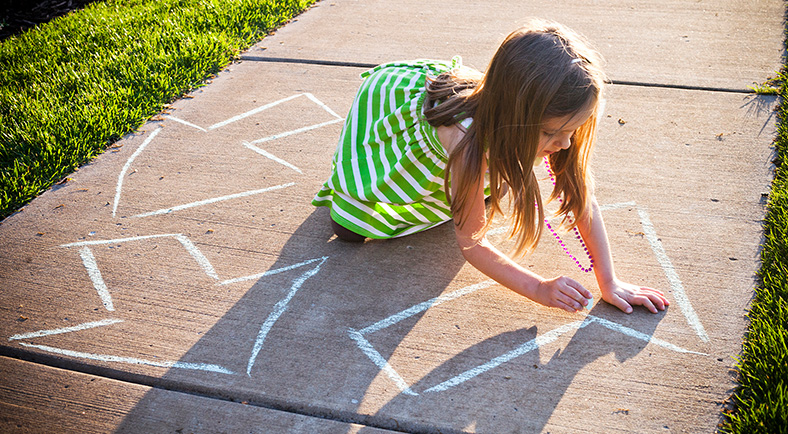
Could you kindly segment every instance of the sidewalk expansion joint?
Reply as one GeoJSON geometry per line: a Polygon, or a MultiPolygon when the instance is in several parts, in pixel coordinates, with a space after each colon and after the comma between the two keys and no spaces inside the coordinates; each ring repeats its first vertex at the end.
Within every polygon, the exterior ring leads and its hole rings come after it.
{"type": "Polygon", "coordinates": [[[462,431],[445,427],[429,426],[416,421],[398,421],[390,417],[374,415],[367,415],[345,410],[336,410],[325,407],[314,406],[307,403],[297,403],[262,395],[248,396],[248,392],[233,393],[211,385],[186,383],[181,380],[136,373],[100,366],[87,364],[53,355],[39,353],[23,349],[0,345],[0,356],[48,367],[102,378],[139,386],[233,403],[341,423],[355,424],[394,432],[410,434],[466,434],[462,431]]]}
{"type": "MultiPolygon", "coordinates": [[[[345,67],[370,69],[379,65],[372,63],[312,59],[294,58],[272,57],[248,55],[241,55],[238,60],[277,63],[305,64],[312,65],[345,67]]],[[[624,86],[643,87],[686,90],[705,91],[726,93],[755,94],[755,91],[751,89],[744,89],[721,87],[690,85],[670,84],[620,80],[608,80],[608,84],[624,86]]]]}

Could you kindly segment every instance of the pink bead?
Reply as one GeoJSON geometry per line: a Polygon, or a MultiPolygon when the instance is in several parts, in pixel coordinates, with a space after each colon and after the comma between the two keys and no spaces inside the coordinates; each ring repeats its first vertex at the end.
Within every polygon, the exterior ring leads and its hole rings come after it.
{"type": "MultiPolygon", "coordinates": [[[[555,230],[551,226],[548,219],[546,217],[545,222],[547,227],[554,236],[570,259],[574,261],[581,271],[588,273],[593,269],[593,264],[594,262],[577,228],[573,228],[577,240],[578,240],[590,262],[589,268],[585,268],[580,264],[580,260],[570,253],[568,248],[555,230]]],[[[549,160],[545,156],[544,163],[547,171],[554,186],[556,186],[556,180],[549,164],[549,160]]],[[[571,218],[567,220],[571,225],[575,222],[571,218]]],[[[562,197],[558,197],[559,203],[563,203],[562,197]]],[[[539,205],[535,203],[537,210],[539,205]]]]}

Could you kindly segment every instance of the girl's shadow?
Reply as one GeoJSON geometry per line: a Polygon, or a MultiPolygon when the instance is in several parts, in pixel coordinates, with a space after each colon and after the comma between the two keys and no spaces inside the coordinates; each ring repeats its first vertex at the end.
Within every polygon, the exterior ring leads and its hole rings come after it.
{"type": "MultiPolygon", "coordinates": [[[[471,426],[476,432],[501,432],[501,427],[516,424],[522,432],[539,432],[546,426],[564,395],[585,366],[613,352],[620,363],[640,353],[646,344],[593,323],[578,329],[565,345],[569,332],[549,345],[529,351],[455,386],[431,393],[427,390],[474,365],[485,363],[550,331],[545,325],[535,325],[489,337],[438,363],[410,387],[420,395],[398,394],[398,388],[351,337],[349,331],[362,329],[426,301],[484,279],[478,272],[469,270],[456,244],[451,223],[400,239],[353,244],[333,239],[325,208],[313,210],[291,234],[265,231],[273,247],[279,234],[283,248],[267,255],[275,255],[275,262],[267,267],[269,274],[235,288],[240,291],[238,299],[180,359],[183,364],[212,363],[233,373],[223,373],[174,368],[150,382],[156,387],[146,394],[127,415],[116,432],[184,431],[231,431],[246,427],[244,418],[267,424],[276,432],[300,432],[298,417],[270,409],[385,428],[419,432],[436,430],[451,432],[471,426]],[[209,412],[164,389],[206,396],[217,407],[209,412]],[[228,422],[229,415],[218,408],[246,401],[236,426],[228,422]],[[548,361],[543,363],[540,351],[556,351],[548,361]],[[363,406],[371,400],[376,410],[363,406]]],[[[382,332],[373,332],[369,338],[380,358],[388,362],[400,350],[428,310],[424,309],[382,332]]],[[[593,309],[594,316],[614,319],[650,336],[663,316],[640,312],[627,316],[602,303],[593,309]]],[[[258,250],[251,257],[264,259],[266,254],[258,250]]],[[[486,315],[484,306],[472,310],[486,315]]]]}
{"type": "MultiPolygon", "coordinates": [[[[380,371],[348,335],[349,329],[360,329],[388,316],[435,297],[446,291],[465,262],[456,246],[451,224],[446,224],[422,233],[399,239],[352,244],[333,238],[325,207],[312,211],[290,235],[269,231],[264,234],[275,247],[277,235],[282,238],[282,248],[272,253],[264,253],[270,246],[259,247],[252,257],[261,260],[275,254],[275,262],[266,268],[269,273],[252,281],[211,288],[214,297],[232,293],[232,285],[244,293],[178,361],[184,365],[208,364],[221,367],[230,373],[174,368],[149,382],[161,389],[169,389],[330,419],[358,420],[356,404],[380,371]]],[[[153,388],[135,406],[115,432],[145,432],[171,427],[173,431],[193,429],[198,421],[204,432],[214,425],[200,408],[188,409],[180,402],[180,412],[163,414],[161,410],[172,406],[173,395],[153,388]]],[[[387,360],[408,331],[400,328],[401,334],[387,336],[377,350],[387,360]]],[[[305,214],[294,209],[289,215],[305,214]]],[[[232,246],[240,251],[247,246],[232,246]]],[[[423,312],[413,316],[418,319],[423,312]]]]}

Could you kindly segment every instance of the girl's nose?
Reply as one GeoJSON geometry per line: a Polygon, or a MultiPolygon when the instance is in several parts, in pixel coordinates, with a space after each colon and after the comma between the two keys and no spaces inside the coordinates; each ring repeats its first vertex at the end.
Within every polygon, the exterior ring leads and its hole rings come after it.
{"type": "Polygon", "coordinates": [[[568,149],[571,145],[571,135],[567,135],[559,137],[558,137],[556,141],[557,142],[557,146],[561,148],[562,149],[568,149]]]}

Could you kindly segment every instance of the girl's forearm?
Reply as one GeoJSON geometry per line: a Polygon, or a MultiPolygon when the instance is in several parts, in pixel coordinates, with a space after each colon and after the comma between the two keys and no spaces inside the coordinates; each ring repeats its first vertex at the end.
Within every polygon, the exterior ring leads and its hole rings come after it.
{"type": "Polygon", "coordinates": [[[471,247],[462,248],[462,252],[465,259],[478,270],[502,285],[530,299],[534,299],[534,295],[537,291],[539,286],[545,279],[518,264],[496,248],[484,237],[471,247]]]}
{"type": "Polygon", "coordinates": [[[585,243],[594,262],[594,271],[597,282],[601,289],[611,284],[616,278],[613,264],[612,255],[606,230],[598,204],[594,197],[591,203],[590,223],[588,220],[582,221],[578,221],[577,227],[585,243]]]}

